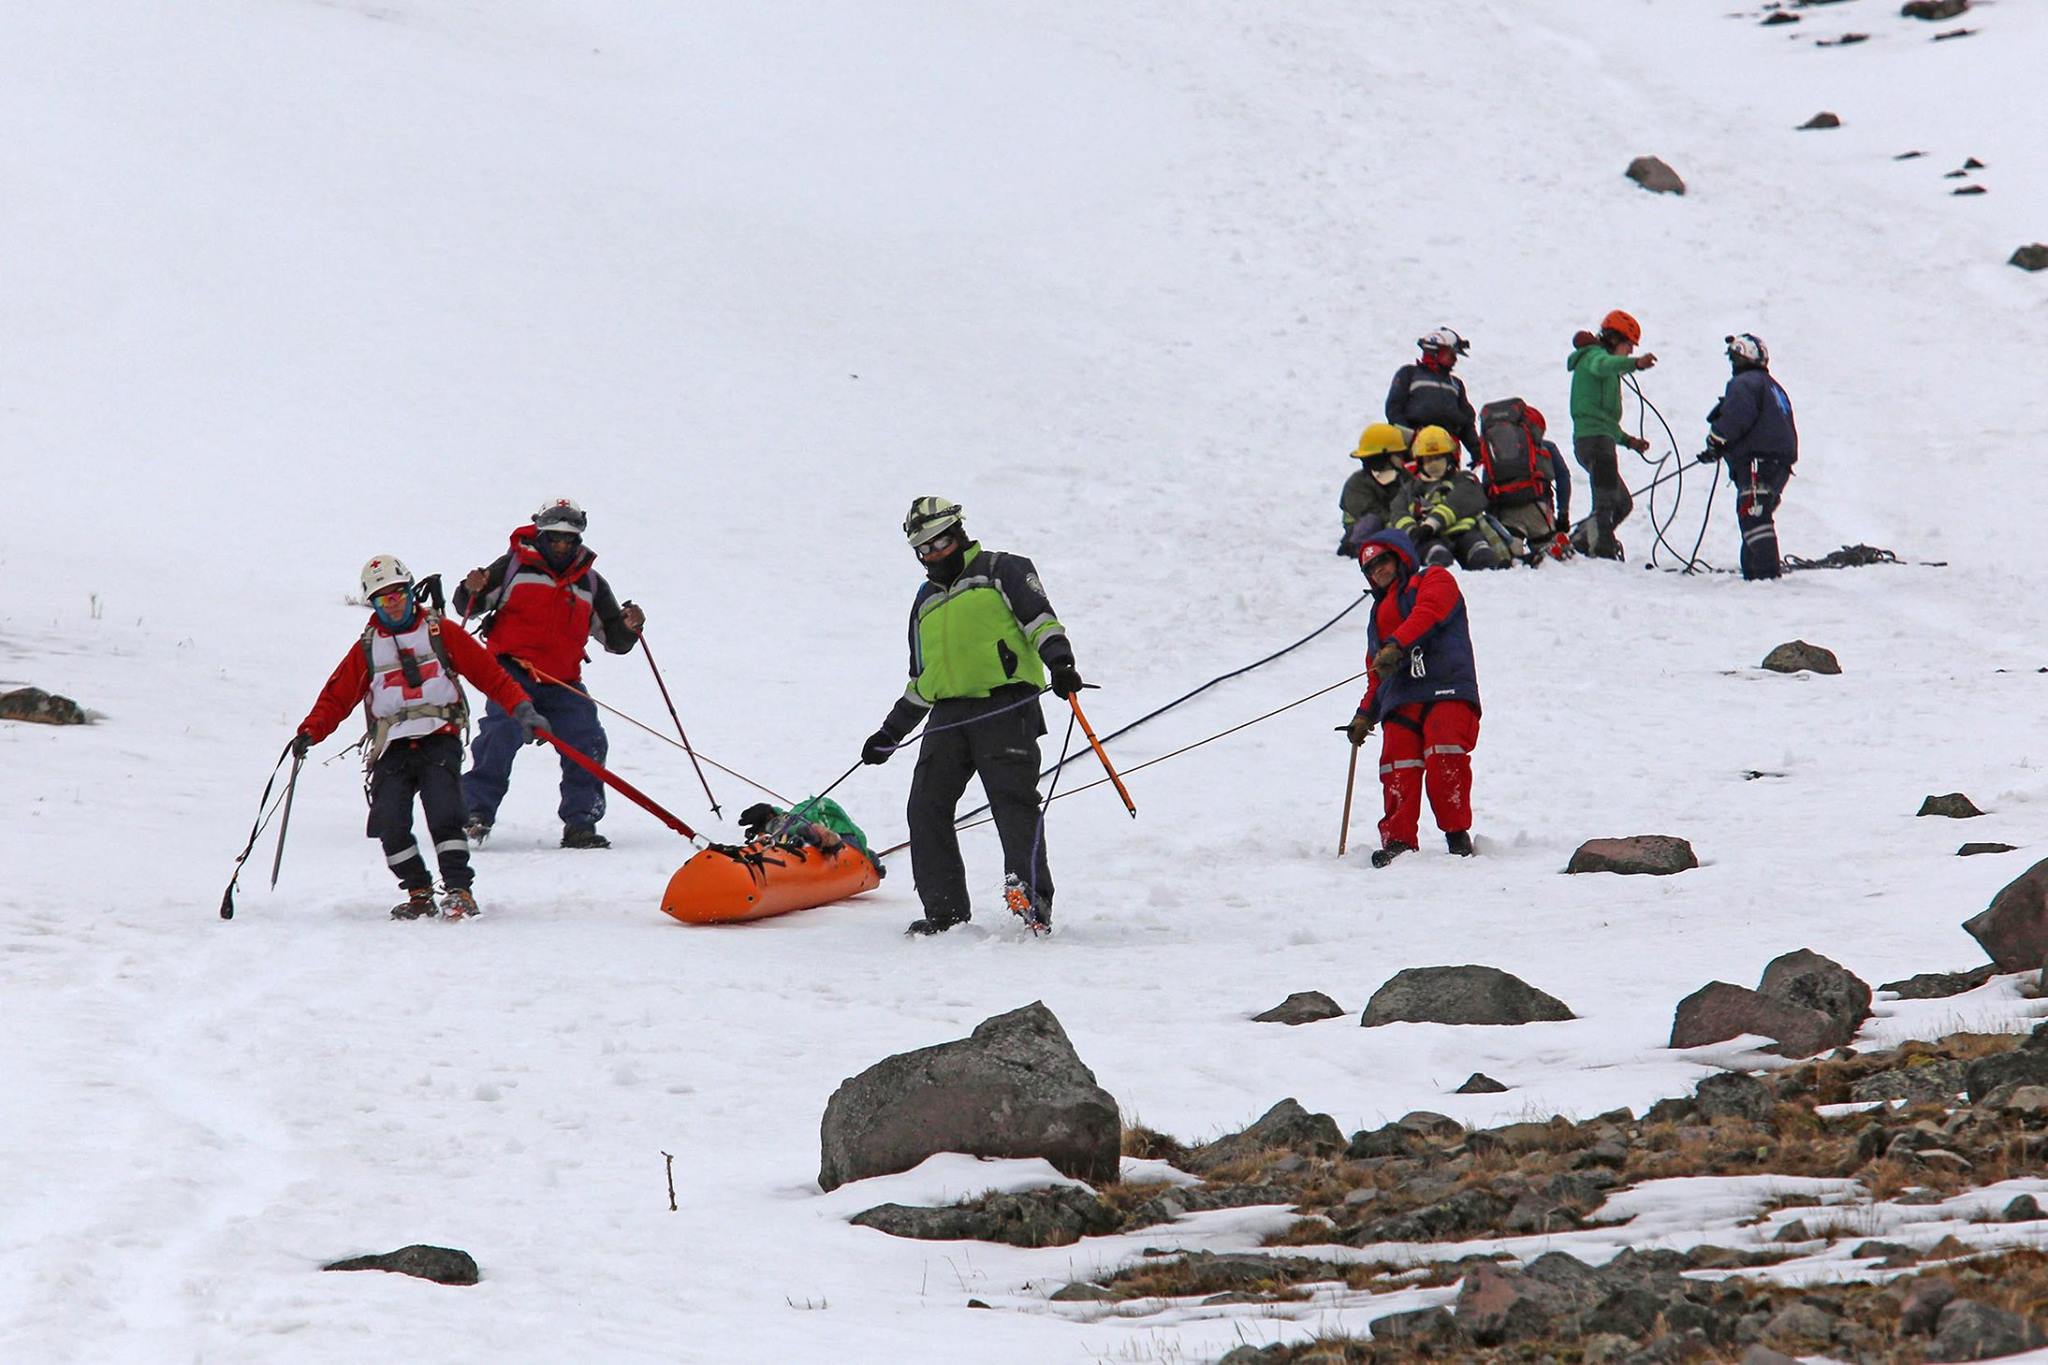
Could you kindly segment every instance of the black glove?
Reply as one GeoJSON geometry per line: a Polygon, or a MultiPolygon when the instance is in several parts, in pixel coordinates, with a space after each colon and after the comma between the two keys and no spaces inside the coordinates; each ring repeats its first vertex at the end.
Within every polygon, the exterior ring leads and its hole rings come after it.
{"type": "Polygon", "coordinates": [[[290,753],[296,761],[303,761],[307,754],[312,742],[309,735],[302,731],[296,734],[290,744],[290,753]]]}
{"type": "Polygon", "coordinates": [[[1351,744],[1355,747],[1363,744],[1375,727],[1375,721],[1362,707],[1346,725],[1334,727],[1338,731],[1345,733],[1351,744]]]}
{"type": "Polygon", "coordinates": [[[1696,461],[1703,463],[1711,463],[1716,461],[1720,458],[1718,452],[1710,449],[1698,452],[1695,457],[1696,461]]]}
{"type": "Polygon", "coordinates": [[[759,838],[761,834],[779,818],[774,807],[764,802],[750,806],[740,813],[739,820],[749,840],[759,838]]]}
{"type": "Polygon", "coordinates": [[[861,759],[864,764],[877,765],[886,763],[896,747],[897,740],[888,730],[882,729],[874,733],[866,742],[861,751],[861,759]]]}
{"type": "Polygon", "coordinates": [[[1381,646],[1374,656],[1370,669],[1383,681],[1389,679],[1398,671],[1406,657],[1407,651],[1395,641],[1388,641],[1381,646]]]}
{"type": "Polygon", "coordinates": [[[1067,699],[1083,689],[1083,681],[1074,663],[1070,661],[1062,661],[1051,666],[1050,675],[1050,688],[1059,699],[1067,699]]]}
{"type": "Polygon", "coordinates": [[[512,718],[521,726],[524,742],[541,743],[539,736],[543,733],[552,733],[551,727],[545,717],[540,714],[530,700],[524,700],[511,711],[512,718]]]}

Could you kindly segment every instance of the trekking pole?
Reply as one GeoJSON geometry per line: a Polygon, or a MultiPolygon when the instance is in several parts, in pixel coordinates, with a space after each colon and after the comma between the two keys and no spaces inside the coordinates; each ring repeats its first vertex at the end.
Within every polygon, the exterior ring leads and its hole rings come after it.
{"type": "Polygon", "coordinates": [[[1338,850],[1338,856],[1342,857],[1346,853],[1359,751],[1362,746],[1354,743],[1350,747],[1350,756],[1344,798],[1338,850]]]}
{"type": "Polygon", "coordinates": [[[1137,810],[1124,784],[1096,736],[1080,706],[1077,692],[1067,698],[1077,721],[1132,818],[1136,818],[1137,810]]]}
{"type": "Polygon", "coordinates": [[[639,644],[657,683],[658,688],[675,724],[684,749],[691,760],[715,818],[722,818],[722,812],[712,793],[695,751],[691,746],[658,668],[642,632],[639,638],[639,644]]]}
{"type": "Polygon", "coordinates": [[[670,813],[625,781],[547,730],[539,730],[538,736],[586,771],[646,810],[674,830],[694,842],[703,838],[685,823],[670,813]]]}
{"type": "Polygon", "coordinates": [[[292,742],[288,740],[268,778],[258,803],[259,813],[244,848],[235,860],[233,872],[224,894],[219,912],[220,918],[226,920],[234,918],[234,895],[240,872],[269,817],[268,806],[277,773],[282,767],[286,757],[291,754],[292,742]]]}
{"type": "Polygon", "coordinates": [[[278,879],[295,791],[296,781],[303,763],[303,755],[294,750],[292,767],[282,801],[282,811],[269,887],[274,890],[278,879]]]}

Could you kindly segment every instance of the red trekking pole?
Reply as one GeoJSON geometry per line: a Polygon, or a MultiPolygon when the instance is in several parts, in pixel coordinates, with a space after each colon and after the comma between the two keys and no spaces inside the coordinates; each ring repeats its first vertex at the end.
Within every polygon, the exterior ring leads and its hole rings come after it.
{"type": "Polygon", "coordinates": [[[634,787],[547,730],[538,730],[536,735],[595,777],[650,813],[677,832],[694,841],[702,837],[685,823],[661,807],[634,787]]]}

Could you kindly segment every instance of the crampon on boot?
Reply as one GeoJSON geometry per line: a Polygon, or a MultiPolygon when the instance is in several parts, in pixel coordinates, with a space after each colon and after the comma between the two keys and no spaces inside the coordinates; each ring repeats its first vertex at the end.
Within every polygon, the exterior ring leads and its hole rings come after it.
{"type": "Polygon", "coordinates": [[[1402,854],[1415,851],[1415,845],[1399,841],[1390,841],[1379,849],[1374,851],[1370,856],[1371,865],[1376,868],[1384,868],[1402,854]]]}
{"type": "Polygon", "coordinates": [[[1003,895],[1006,905],[1014,914],[1018,915],[1035,935],[1043,936],[1051,932],[1049,900],[1038,895],[1013,873],[1006,876],[1003,895]]]}
{"type": "Polygon", "coordinates": [[[391,917],[398,920],[414,920],[425,917],[434,917],[437,913],[433,887],[406,888],[408,897],[406,901],[392,908],[391,917]]]}
{"type": "Polygon", "coordinates": [[[446,891],[443,896],[441,912],[444,918],[451,921],[474,918],[480,915],[480,908],[471,890],[467,888],[454,888],[446,891]]]}
{"type": "Polygon", "coordinates": [[[560,847],[572,849],[606,849],[611,846],[610,841],[589,825],[565,825],[560,847]]]}
{"type": "Polygon", "coordinates": [[[488,840],[492,830],[492,823],[479,815],[472,815],[465,824],[464,831],[465,836],[471,843],[481,846],[488,840]]]}

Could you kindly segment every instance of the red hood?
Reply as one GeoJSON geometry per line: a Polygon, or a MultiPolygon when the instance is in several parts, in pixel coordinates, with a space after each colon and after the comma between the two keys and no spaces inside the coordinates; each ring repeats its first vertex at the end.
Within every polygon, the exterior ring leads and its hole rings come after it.
{"type": "Polygon", "coordinates": [[[515,560],[524,565],[537,568],[553,576],[561,583],[573,583],[588,573],[594,564],[595,554],[586,547],[580,547],[577,555],[565,570],[557,573],[548,563],[537,547],[538,527],[529,524],[513,530],[509,539],[510,553],[515,560]]]}

